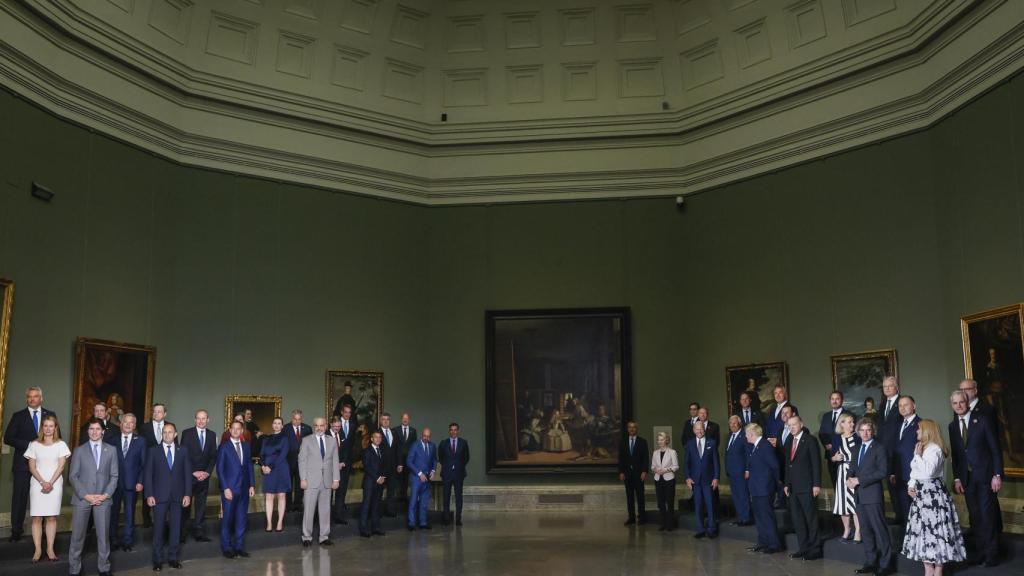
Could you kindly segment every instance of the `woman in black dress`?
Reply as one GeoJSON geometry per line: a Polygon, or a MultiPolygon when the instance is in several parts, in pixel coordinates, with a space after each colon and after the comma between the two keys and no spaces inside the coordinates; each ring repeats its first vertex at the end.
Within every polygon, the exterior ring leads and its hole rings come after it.
{"type": "Polygon", "coordinates": [[[277,532],[283,531],[283,520],[286,509],[286,496],[291,488],[291,476],[287,458],[289,446],[288,439],[282,432],[284,425],[282,418],[276,416],[272,423],[273,434],[263,438],[260,456],[261,470],[263,474],[262,487],[265,497],[265,509],[267,524],[266,531],[270,532],[273,527],[272,519],[275,499],[277,501],[278,513],[277,532]]]}

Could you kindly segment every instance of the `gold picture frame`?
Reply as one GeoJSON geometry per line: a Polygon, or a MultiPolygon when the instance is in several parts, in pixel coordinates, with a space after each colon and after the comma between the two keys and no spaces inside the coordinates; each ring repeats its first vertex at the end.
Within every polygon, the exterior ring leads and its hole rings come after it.
{"type": "Polygon", "coordinates": [[[780,385],[784,387],[788,396],[790,392],[788,376],[788,363],[784,361],[776,361],[730,366],[725,367],[726,379],[727,405],[728,415],[736,414],[739,409],[739,397],[744,392],[757,391],[756,407],[766,418],[774,412],[776,404],[774,398],[773,392],[776,386],[780,385]]]}
{"type": "Polygon", "coordinates": [[[830,356],[833,391],[842,392],[844,399],[843,407],[853,413],[859,418],[864,416],[875,417],[882,396],[881,383],[888,376],[898,377],[898,356],[895,348],[839,354],[830,356]]]}
{"type": "Polygon", "coordinates": [[[6,389],[6,376],[13,305],[13,298],[16,284],[11,280],[0,278],[0,429],[4,429],[3,409],[6,389]]]}
{"type": "Polygon", "coordinates": [[[978,382],[978,396],[991,406],[998,425],[998,440],[1003,454],[1004,474],[1008,477],[1024,477],[1024,443],[1019,440],[1024,432],[1024,423],[1012,416],[1016,411],[1016,406],[1010,406],[1007,397],[1018,397],[1024,390],[1024,304],[1017,303],[961,317],[961,331],[964,359],[965,377],[978,382]]]}
{"type": "Polygon", "coordinates": [[[63,435],[71,438],[73,447],[79,445],[80,426],[91,417],[94,404],[101,401],[107,404],[110,423],[118,426],[122,413],[133,412],[141,421],[148,414],[153,400],[156,348],[152,346],[80,337],[76,340],[76,362],[71,429],[63,435]]]}
{"type": "Polygon", "coordinates": [[[234,415],[247,409],[253,410],[253,420],[262,434],[272,434],[271,425],[274,418],[281,417],[282,411],[283,397],[279,395],[226,395],[224,402],[224,414],[225,430],[229,427],[234,415]]]}
{"type": "Polygon", "coordinates": [[[380,371],[348,370],[328,369],[325,375],[325,417],[329,420],[333,415],[343,392],[345,382],[351,382],[353,386],[353,397],[356,408],[353,416],[356,422],[357,428],[362,435],[364,450],[368,445],[371,431],[376,427],[380,416],[383,412],[383,383],[384,373],[380,371]]]}

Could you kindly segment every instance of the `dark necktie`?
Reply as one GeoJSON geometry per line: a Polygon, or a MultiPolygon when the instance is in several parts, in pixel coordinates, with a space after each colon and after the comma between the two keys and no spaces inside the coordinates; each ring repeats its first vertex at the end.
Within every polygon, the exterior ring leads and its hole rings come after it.
{"type": "Polygon", "coordinates": [[[868,445],[866,444],[862,444],[861,450],[860,450],[857,463],[859,465],[866,451],[868,445]]]}
{"type": "Polygon", "coordinates": [[[790,457],[791,461],[795,459],[796,451],[797,451],[798,441],[797,437],[793,437],[793,441],[792,444],[790,457]]]}
{"type": "Polygon", "coordinates": [[[968,430],[966,423],[966,416],[960,418],[960,430],[963,441],[966,449],[966,445],[968,430]]]}
{"type": "Polygon", "coordinates": [[[240,447],[240,442],[234,442],[234,445],[237,457],[238,457],[240,464],[244,464],[243,460],[242,451],[240,447]]]}
{"type": "Polygon", "coordinates": [[[198,430],[197,428],[197,437],[198,435],[201,451],[201,452],[205,451],[205,430],[198,430]]]}
{"type": "Polygon", "coordinates": [[[35,431],[38,436],[39,428],[39,417],[38,410],[32,410],[32,419],[35,431]]]}
{"type": "Polygon", "coordinates": [[[837,414],[839,414],[835,411],[833,411],[832,416],[832,423],[833,431],[835,427],[837,422],[837,414]]]}
{"type": "Polygon", "coordinates": [[[750,416],[749,409],[745,409],[744,412],[744,423],[749,425],[750,421],[750,416]]]}
{"type": "Polygon", "coordinates": [[[167,462],[169,469],[173,469],[173,457],[170,445],[166,445],[166,454],[167,462]]]}
{"type": "Polygon", "coordinates": [[[129,447],[129,436],[125,435],[123,439],[123,455],[127,455],[127,454],[129,447]]]}
{"type": "Polygon", "coordinates": [[[321,435],[319,438],[319,442],[320,452],[322,459],[325,458],[325,448],[323,438],[321,435]]]}

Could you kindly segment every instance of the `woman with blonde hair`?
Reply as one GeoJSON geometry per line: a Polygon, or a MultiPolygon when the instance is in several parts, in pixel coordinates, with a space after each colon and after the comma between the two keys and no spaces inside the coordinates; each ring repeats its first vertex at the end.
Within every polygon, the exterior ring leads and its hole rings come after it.
{"type": "Polygon", "coordinates": [[[651,465],[651,470],[654,474],[657,502],[658,507],[661,517],[661,525],[658,531],[672,531],[675,527],[674,501],[675,497],[675,473],[679,468],[678,459],[676,451],[670,447],[671,440],[668,434],[664,432],[658,432],[656,439],[658,448],[653,452],[650,459],[651,465]]]}
{"type": "Polygon", "coordinates": [[[958,516],[943,481],[945,458],[948,454],[935,420],[923,419],[918,423],[917,442],[911,468],[908,490],[912,502],[907,521],[902,554],[912,560],[924,562],[925,576],[941,576],[944,563],[965,561],[966,554],[958,516]]]}
{"type": "Polygon", "coordinates": [[[41,556],[41,545],[44,517],[47,542],[47,557],[52,563],[58,560],[53,547],[57,529],[57,518],[60,514],[62,498],[63,477],[62,473],[71,452],[66,443],[61,440],[57,421],[54,415],[45,415],[40,423],[38,439],[31,442],[24,453],[32,477],[30,487],[30,509],[32,520],[32,536],[35,549],[32,561],[37,563],[41,556]]]}
{"type": "Polygon", "coordinates": [[[836,454],[831,459],[838,464],[836,474],[835,501],[833,509],[833,514],[840,516],[844,527],[842,542],[861,542],[859,520],[856,514],[856,507],[854,490],[847,487],[846,482],[848,478],[849,468],[854,454],[858,452],[859,437],[854,433],[855,424],[853,415],[849,413],[843,413],[837,420],[835,431],[839,438],[836,454]],[[851,516],[853,526],[851,531],[851,516]]]}

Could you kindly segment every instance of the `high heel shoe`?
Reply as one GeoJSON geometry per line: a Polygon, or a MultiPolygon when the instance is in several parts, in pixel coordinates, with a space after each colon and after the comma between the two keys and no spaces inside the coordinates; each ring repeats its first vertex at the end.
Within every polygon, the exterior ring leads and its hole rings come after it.
{"type": "Polygon", "coordinates": [[[41,558],[41,551],[38,555],[34,555],[32,558],[32,563],[38,563],[41,558]]]}
{"type": "Polygon", "coordinates": [[[48,561],[51,562],[58,562],[59,558],[60,557],[54,556],[50,556],[48,553],[48,561]]]}
{"type": "Polygon", "coordinates": [[[283,532],[283,527],[280,527],[275,529],[275,532],[283,532]]]}

